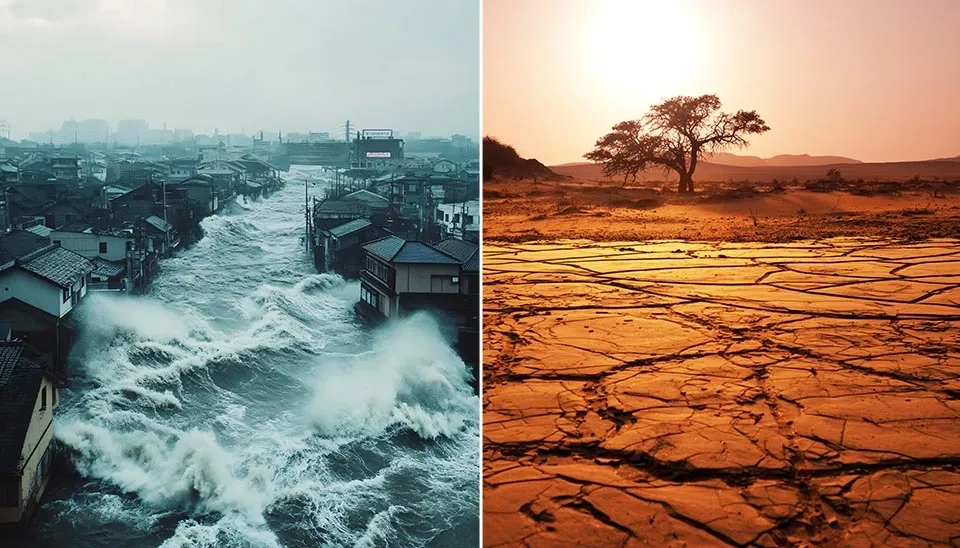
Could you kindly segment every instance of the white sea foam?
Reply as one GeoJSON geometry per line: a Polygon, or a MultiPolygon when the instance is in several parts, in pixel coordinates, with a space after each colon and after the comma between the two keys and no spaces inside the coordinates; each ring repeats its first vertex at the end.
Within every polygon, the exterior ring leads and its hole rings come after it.
{"type": "MultiPolygon", "coordinates": [[[[317,274],[297,244],[302,218],[295,196],[284,191],[239,213],[214,216],[204,221],[205,239],[164,265],[151,296],[137,298],[95,295],[90,300],[75,358],[82,389],[65,395],[54,430],[80,474],[103,483],[103,510],[116,514],[116,520],[141,531],[143,523],[164,523],[159,517],[184,514],[187,518],[168,528],[164,547],[209,546],[282,546],[274,521],[308,545],[378,545],[400,532],[402,508],[434,526],[453,523],[477,509],[479,401],[467,384],[467,370],[430,318],[418,315],[367,335],[353,320],[352,305],[358,298],[357,284],[329,274],[317,274]],[[398,430],[415,432],[429,447],[412,451],[398,438],[398,430]],[[118,502],[116,490],[136,496],[137,512],[118,502]],[[266,261],[252,251],[255,242],[265,242],[266,261]],[[330,345],[347,354],[332,354],[330,345]]],[[[94,498],[89,493],[69,499],[79,517],[94,498]]]]}

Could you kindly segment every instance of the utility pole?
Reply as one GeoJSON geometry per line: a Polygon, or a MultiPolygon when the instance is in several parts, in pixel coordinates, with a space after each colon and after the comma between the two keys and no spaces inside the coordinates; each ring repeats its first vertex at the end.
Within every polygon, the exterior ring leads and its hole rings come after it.
{"type": "Polygon", "coordinates": [[[308,189],[308,179],[304,177],[305,205],[305,244],[307,251],[309,251],[312,243],[310,240],[311,236],[310,231],[310,213],[308,189]]]}
{"type": "MultiPolygon", "coordinates": [[[[166,186],[166,179],[163,179],[162,182],[163,204],[164,222],[168,224],[167,207],[167,198],[165,186],[166,186]]],[[[169,252],[169,231],[165,225],[164,229],[165,233],[166,252],[169,252]]]]}
{"type": "Polygon", "coordinates": [[[351,135],[350,126],[350,121],[348,120],[346,121],[345,130],[345,139],[347,144],[349,145],[350,141],[350,133],[351,135]]]}

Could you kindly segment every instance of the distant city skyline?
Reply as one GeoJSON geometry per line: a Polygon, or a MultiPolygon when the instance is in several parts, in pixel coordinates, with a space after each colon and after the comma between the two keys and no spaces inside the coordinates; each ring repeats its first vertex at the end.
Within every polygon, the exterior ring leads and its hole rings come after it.
{"type": "Polygon", "coordinates": [[[12,138],[23,139],[32,131],[58,130],[63,120],[88,118],[109,120],[146,119],[153,127],[188,128],[203,134],[266,130],[335,132],[348,118],[356,128],[391,128],[403,133],[410,129],[433,135],[480,135],[479,5],[475,2],[418,1],[417,9],[387,0],[365,0],[361,9],[352,3],[326,3],[285,0],[221,4],[204,0],[88,0],[0,0],[0,51],[17,53],[0,56],[0,69],[6,82],[18,82],[0,87],[0,119],[9,123],[12,138]]]}
{"type": "MultiPolygon", "coordinates": [[[[15,128],[11,129],[10,139],[14,141],[31,140],[31,135],[57,133],[63,131],[69,122],[107,122],[109,135],[113,135],[120,132],[120,122],[147,122],[147,131],[166,131],[172,133],[180,131],[188,131],[197,136],[230,135],[242,135],[250,137],[258,137],[262,131],[265,139],[276,138],[279,131],[284,135],[304,135],[320,133],[327,133],[332,140],[343,140],[345,136],[345,123],[336,128],[323,130],[313,129],[295,129],[257,128],[252,130],[248,128],[226,129],[218,127],[198,129],[191,127],[183,127],[152,123],[150,120],[133,118],[113,120],[102,118],[73,118],[62,121],[59,126],[41,129],[29,128],[18,132],[15,128]]],[[[351,139],[355,138],[357,133],[365,129],[391,129],[397,137],[404,138],[440,139],[449,138],[455,135],[463,135],[479,142],[479,134],[471,134],[467,132],[455,132],[448,134],[432,134],[412,129],[385,128],[381,126],[359,127],[351,123],[351,139]]],[[[96,134],[101,136],[107,133],[102,131],[96,134]]],[[[7,137],[4,132],[0,137],[7,137]]],[[[95,142],[88,139],[86,142],[95,142]]],[[[86,140],[81,137],[80,141],[86,140]]]]}

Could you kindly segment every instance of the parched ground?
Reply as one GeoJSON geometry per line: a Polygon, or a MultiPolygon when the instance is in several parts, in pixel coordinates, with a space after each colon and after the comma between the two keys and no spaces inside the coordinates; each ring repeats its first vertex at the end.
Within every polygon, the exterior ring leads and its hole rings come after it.
{"type": "Polygon", "coordinates": [[[700,241],[783,242],[832,237],[866,237],[888,239],[960,238],[960,182],[907,181],[874,183],[699,183],[697,194],[692,196],[674,193],[675,183],[643,182],[626,187],[610,182],[582,181],[539,182],[527,180],[484,181],[484,241],[519,242],[572,238],[599,241],[637,241],[679,239],[700,241]]]}
{"type": "Polygon", "coordinates": [[[960,546],[960,241],[943,239],[914,243],[834,238],[815,242],[722,244],[670,242],[640,244],[569,241],[552,244],[484,244],[484,545],[489,546],[960,546]]]}

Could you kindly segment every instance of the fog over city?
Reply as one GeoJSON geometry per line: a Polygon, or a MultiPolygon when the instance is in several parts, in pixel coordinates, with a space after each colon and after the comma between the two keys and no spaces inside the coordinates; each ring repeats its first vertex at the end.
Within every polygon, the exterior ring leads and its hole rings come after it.
{"type": "Polygon", "coordinates": [[[0,51],[16,53],[0,55],[0,68],[8,82],[0,88],[0,119],[7,124],[2,136],[18,140],[28,138],[31,132],[60,131],[65,120],[103,119],[116,131],[120,120],[146,120],[152,129],[188,129],[198,134],[314,131],[342,134],[348,116],[354,127],[390,127],[403,134],[412,131],[443,137],[461,133],[476,137],[479,114],[479,46],[476,3],[423,0],[413,9],[385,0],[350,2],[163,0],[0,0],[0,51]]]}

